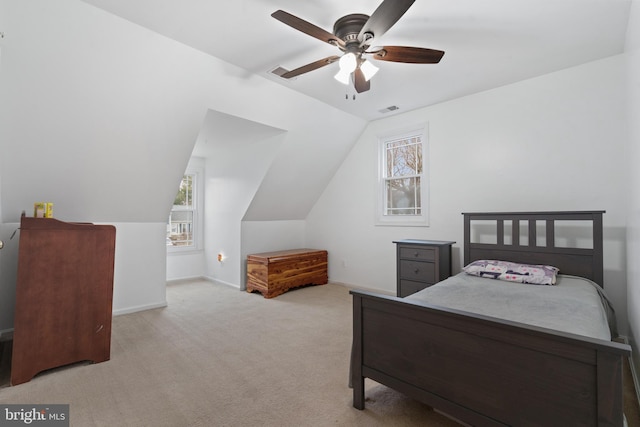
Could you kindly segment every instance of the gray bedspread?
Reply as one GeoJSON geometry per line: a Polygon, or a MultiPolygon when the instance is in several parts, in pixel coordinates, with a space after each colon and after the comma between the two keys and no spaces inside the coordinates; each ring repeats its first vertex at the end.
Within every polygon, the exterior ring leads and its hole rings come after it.
{"type": "Polygon", "coordinates": [[[407,297],[434,305],[451,308],[517,322],[610,341],[615,324],[610,325],[612,314],[606,297],[599,286],[588,279],[572,276],[558,275],[557,285],[552,286],[523,284],[473,276],[462,272],[439,283],[407,297]]]}

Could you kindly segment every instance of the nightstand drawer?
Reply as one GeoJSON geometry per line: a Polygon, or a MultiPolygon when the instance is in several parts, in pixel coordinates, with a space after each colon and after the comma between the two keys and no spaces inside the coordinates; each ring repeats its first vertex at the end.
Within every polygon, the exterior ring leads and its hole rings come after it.
{"type": "Polygon", "coordinates": [[[396,295],[403,297],[409,295],[443,280],[451,275],[451,256],[453,241],[444,241],[409,239],[393,241],[397,248],[396,253],[397,267],[396,265],[397,281],[396,295]]]}
{"type": "Polygon", "coordinates": [[[430,262],[425,262],[404,260],[400,260],[400,278],[431,283],[435,283],[436,279],[435,272],[435,264],[430,262]]]}
{"type": "Polygon", "coordinates": [[[401,293],[398,297],[405,297],[412,294],[422,290],[432,285],[424,282],[418,282],[401,279],[400,284],[401,293]]]}
{"type": "Polygon", "coordinates": [[[429,261],[434,261],[436,258],[436,250],[432,248],[426,248],[412,247],[401,246],[399,249],[400,259],[411,259],[429,261]]]}

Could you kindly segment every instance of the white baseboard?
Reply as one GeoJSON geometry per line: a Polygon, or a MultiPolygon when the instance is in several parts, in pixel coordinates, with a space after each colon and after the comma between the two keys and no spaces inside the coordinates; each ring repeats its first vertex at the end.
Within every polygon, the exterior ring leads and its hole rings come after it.
{"type": "Polygon", "coordinates": [[[203,276],[202,278],[213,283],[219,284],[231,287],[240,290],[242,290],[240,286],[240,285],[228,282],[208,276],[203,276]]]}
{"type": "Polygon", "coordinates": [[[199,280],[203,280],[214,283],[220,284],[238,289],[240,289],[240,285],[220,280],[210,276],[195,276],[193,277],[189,277],[177,279],[173,279],[167,280],[167,285],[177,284],[191,282],[199,280]]]}
{"type": "Polygon", "coordinates": [[[394,292],[383,290],[368,287],[341,282],[329,280],[329,283],[338,285],[351,289],[364,291],[373,292],[390,296],[396,296],[396,293],[394,292]]]}
{"type": "Polygon", "coordinates": [[[132,307],[116,310],[113,311],[113,316],[117,316],[122,315],[153,309],[166,307],[168,302],[164,301],[159,303],[132,307]]]}
{"type": "Polygon", "coordinates": [[[208,279],[204,276],[191,276],[187,277],[172,279],[167,279],[166,281],[167,285],[174,284],[184,283],[189,282],[200,280],[206,280],[208,279]]]}

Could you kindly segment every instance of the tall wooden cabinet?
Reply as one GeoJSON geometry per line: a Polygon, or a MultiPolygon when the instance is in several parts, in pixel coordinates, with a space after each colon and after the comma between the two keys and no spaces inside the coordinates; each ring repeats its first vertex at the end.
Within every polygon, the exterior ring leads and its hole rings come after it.
{"type": "Polygon", "coordinates": [[[81,361],[91,361],[96,363],[109,360],[110,353],[115,241],[115,227],[110,225],[96,225],[88,223],[69,223],[50,218],[30,218],[23,215],[21,219],[11,375],[11,384],[15,385],[29,381],[38,373],[45,370],[81,361]]]}

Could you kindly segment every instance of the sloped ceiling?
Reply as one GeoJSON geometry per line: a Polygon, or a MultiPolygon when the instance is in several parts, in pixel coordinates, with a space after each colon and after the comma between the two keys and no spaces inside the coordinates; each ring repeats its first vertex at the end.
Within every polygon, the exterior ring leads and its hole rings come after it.
{"type": "Polygon", "coordinates": [[[0,76],[0,191],[3,222],[18,222],[21,211],[32,211],[34,201],[53,201],[55,216],[68,221],[117,222],[165,222],[179,181],[184,172],[209,110],[223,112],[225,121],[239,135],[252,129],[248,122],[256,122],[255,134],[267,129],[285,130],[278,167],[266,173],[266,182],[287,186],[286,195],[277,189],[260,204],[251,204],[258,217],[285,219],[304,217],[365,125],[363,120],[301,94],[78,0],[31,0],[27,2],[0,0],[2,67],[0,76]],[[285,209],[290,199],[297,200],[296,210],[285,209]],[[328,118],[334,126],[328,127],[316,117],[328,118]]]}
{"type": "Polygon", "coordinates": [[[382,0],[357,0],[351,1],[247,0],[231,1],[189,0],[83,0],[107,11],[240,67],[250,73],[261,76],[367,120],[375,119],[475,93],[621,53],[623,49],[631,0],[426,0],[416,1],[399,21],[385,34],[377,39],[373,45],[401,45],[425,47],[446,51],[445,56],[438,65],[423,65],[375,62],[381,69],[373,79],[371,90],[357,96],[355,100],[345,99],[345,94],[353,95],[353,90],[333,80],[337,63],[290,80],[282,79],[269,72],[279,66],[290,70],[319,59],[340,53],[336,48],[291,28],[269,16],[276,10],[282,9],[330,32],[336,19],[351,13],[372,14],[382,0]],[[399,107],[394,113],[384,113],[389,106],[399,107]]]}
{"type": "Polygon", "coordinates": [[[196,157],[202,157],[204,158],[216,156],[220,150],[226,147],[244,144],[248,141],[253,142],[268,139],[286,131],[262,124],[218,111],[209,111],[206,116],[196,142],[192,155],[196,157]]]}

